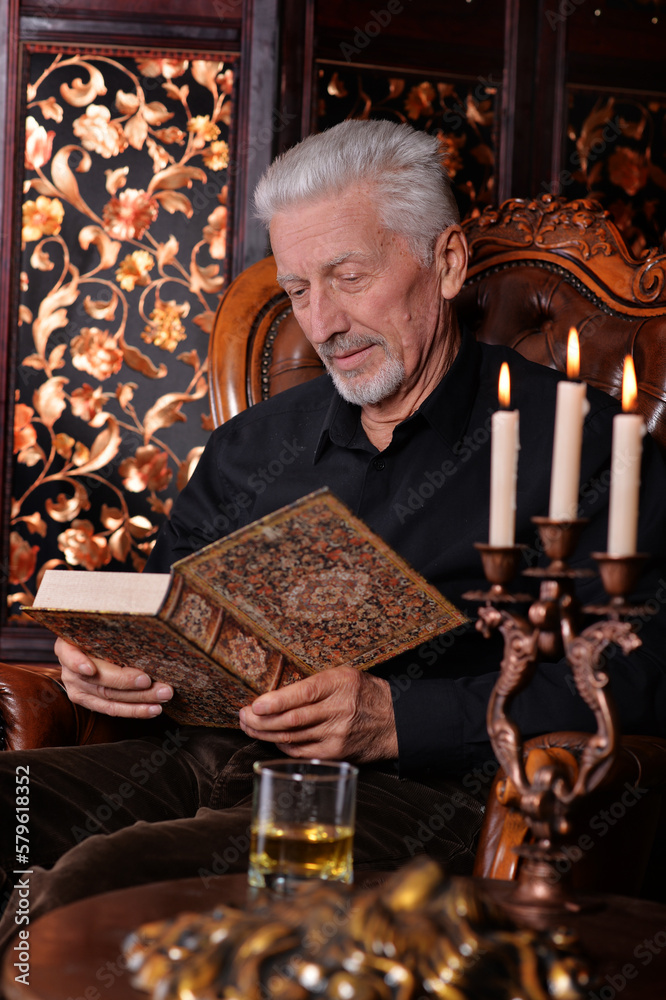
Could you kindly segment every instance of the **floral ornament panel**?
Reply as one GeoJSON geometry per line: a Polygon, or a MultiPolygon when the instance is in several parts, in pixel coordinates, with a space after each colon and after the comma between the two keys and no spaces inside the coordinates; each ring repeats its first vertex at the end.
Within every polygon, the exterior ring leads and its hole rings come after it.
{"type": "Polygon", "coordinates": [[[228,280],[227,266],[230,139],[234,102],[234,57],[158,56],[151,53],[54,51],[32,46],[26,110],[18,351],[14,417],[14,461],[10,537],[10,576],[7,600],[12,620],[18,620],[17,604],[31,604],[44,568],[100,569],[142,569],[161,523],[168,518],[174,497],[192,473],[211,427],[206,378],[208,339],[219,297],[228,280]]]}
{"type": "Polygon", "coordinates": [[[597,94],[571,88],[569,94],[569,113],[566,156],[559,182],[562,193],[571,198],[586,196],[595,198],[608,210],[633,254],[640,258],[649,248],[657,247],[666,252],[666,96],[633,94],[629,96],[597,94]]]}
{"type": "Polygon", "coordinates": [[[463,218],[478,215],[485,206],[495,202],[495,179],[496,115],[499,81],[492,77],[452,82],[441,78],[424,79],[413,75],[389,71],[353,70],[348,66],[321,65],[318,70],[318,129],[323,130],[349,118],[380,118],[409,123],[415,128],[437,135],[441,143],[442,155],[463,218]]]}

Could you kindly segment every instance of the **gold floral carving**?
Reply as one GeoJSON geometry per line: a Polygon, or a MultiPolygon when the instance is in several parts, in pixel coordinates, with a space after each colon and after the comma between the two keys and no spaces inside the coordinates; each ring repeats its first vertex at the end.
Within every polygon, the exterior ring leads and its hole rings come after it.
{"type": "Polygon", "coordinates": [[[557,180],[557,189],[570,198],[587,197],[594,199],[609,211],[628,249],[640,260],[651,246],[666,250],[666,152],[663,139],[666,120],[666,100],[651,93],[634,90],[629,94],[603,92],[575,85],[568,88],[568,116],[563,168],[557,180]]]}
{"type": "Polygon", "coordinates": [[[333,67],[321,63],[319,70],[318,128],[322,130],[348,118],[381,118],[408,123],[416,129],[436,135],[440,143],[442,160],[452,184],[463,216],[474,216],[495,199],[495,135],[497,96],[500,81],[490,77],[450,82],[432,77],[428,79],[396,70],[353,67],[348,64],[333,67]]]}
{"type": "Polygon", "coordinates": [[[176,490],[183,487],[196,464],[212,421],[201,408],[206,402],[207,342],[219,296],[226,283],[228,171],[230,162],[229,129],[233,112],[233,67],[230,60],[176,55],[164,58],[150,54],[50,52],[36,45],[31,53],[25,129],[18,376],[14,412],[14,472],[10,535],[10,610],[17,602],[30,604],[44,568],[143,568],[160,523],[168,517],[176,490]],[[185,443],[176,432],[190,411],[200,418],[185,443]]]}

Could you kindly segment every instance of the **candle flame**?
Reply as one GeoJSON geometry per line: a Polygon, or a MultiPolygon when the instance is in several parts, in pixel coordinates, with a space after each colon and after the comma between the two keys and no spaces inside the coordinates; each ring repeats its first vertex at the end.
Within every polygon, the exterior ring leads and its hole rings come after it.
{"type": "Polygon", "coordinates": [[[510,381],[510,375],[508,363],[505,362],[501,365],[499,377],[498,392],[499,403],[502,408],[509,408],[511,396],[510,381]]]}
{"type": "Polygon", "coordinates": [[[580,368],[580,351],[579,340],[576,328],[571,327],[569,332],[567,346],[567,366],[566,364],[567,375],[569,379],[578,379],[580,368]]]}
{"type": "Polygon", "coordinates": [[[622,389],[622,407],[625,412],[629,412],[635,410],[637,399],[637,382],[634,363],[631,355],[626,355],[624,362],[622,389]]]}

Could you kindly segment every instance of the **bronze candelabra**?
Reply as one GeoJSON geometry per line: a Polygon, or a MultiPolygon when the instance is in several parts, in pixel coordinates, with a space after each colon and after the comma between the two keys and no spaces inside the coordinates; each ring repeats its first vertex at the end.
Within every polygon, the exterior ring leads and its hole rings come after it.
{"type": "Polygon", "coordinates": [[[521,813],[532,831],[535,842],[517,848],[523,860],[516,883],[507,898],[507,905],[524,919],[559,910],[580,908],[555,869],[571,829],[570,815],[576,803],[596,788],[610,769],[617,753],[619,726],[603,663],[604,648],[614,643],[626,653],[642,644],[627,618],[644,610],[626,603],[641,571],[645,555],[617,556],[593,552],[609,602],[583,608],[584,613],[599,616],[601,620],[581,630],[581,610],[574,592],[575,579],[595,573],[590,569],[571,569],[567,562],[573,552],[585,520],[561,522],[542,517],[534,517],[544,550],[551,563],[546,567],[525,569],[522,574],[541,579],[538,600],[526,594],[511,594],[506,588],[517,572],[524,546],[515,545],[503,547],[477,544],[490,590],[466,593],[466,599],[482,601],[477,626],[487,638],[497,628],[504,637],[504,652],[499,675],[488,704],[487,723],[490,742],[507,778],[497,787],[500,802],[521,813]],[[553,660],[565,656],[570,666],[577,691],[595,715],[597,729],[586,741],[576,768],[551,758],[526,768],[522,736],[507,712],[516,693],[529,685],[538,659],[553,660]],[[530,604],[526,619],[512,610],[515,603],[530,604]]]}

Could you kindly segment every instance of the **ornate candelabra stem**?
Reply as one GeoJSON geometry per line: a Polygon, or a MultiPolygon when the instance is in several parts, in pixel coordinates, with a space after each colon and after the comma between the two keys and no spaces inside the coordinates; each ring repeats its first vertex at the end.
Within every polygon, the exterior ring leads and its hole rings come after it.
{"type": "Polygon", "coordinates": [[[500,802],[521,813],[535,839],[517,850],[524,857],[515,887],[508,899],[509,907],[535,919],[554,910],[579,908],[557,871],[556,863],[562,856],[561,847],[571,830],[570,814],[577,801],[590,793],[603,779],[614,762],[619,740],[618,722],[603,665],[606,646],[616,643],[626,654],[641,644],[626,617],[642,610],[626,604],[626,595],[636,584],[644,556],[623,557],[594,553],[610,603],[581,610],[607,618],[580,631],[581,612],[574,591],[576,578],[592,575],[593,570],[573,570],[567,565],[585,521],[558,522],[545,518],[534,518],[550,564],[545,568],[526,569],[524,575],[541,579],[539,599],[524,594],[512,595],[506,588],[518,569],[522,546],[497,548],[479,544],[485,574],[492,587],[487,591],[466,593],[465,598],[482,602],[477,627],[486,636],[499,629],[504,639],[504,653],[486,714],[490,742],[507,779],[497,787],[500,802]],[[552,660],[567,656],[576,690],[595,716],[597,729],[586,741],[578,762],[565,752],[555,755],[534,752],[525,760],[523,738],[508,713],[514,697],[530,683],[539,659],[552,660]],[[511,606],[519,602],[530,605],[526,617],[516,614],[511,606]]]}

